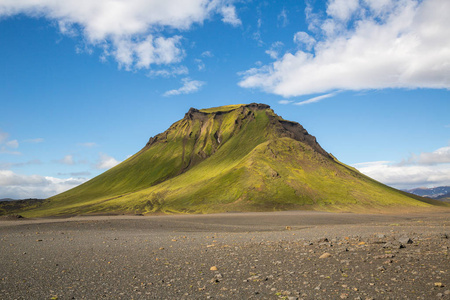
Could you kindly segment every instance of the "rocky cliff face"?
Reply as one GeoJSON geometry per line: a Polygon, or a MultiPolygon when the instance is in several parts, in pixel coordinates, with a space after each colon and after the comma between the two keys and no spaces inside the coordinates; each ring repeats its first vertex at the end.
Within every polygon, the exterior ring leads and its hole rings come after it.
{"type": "MultiPolygon", "coordinates": [[[[183,119],[174,124],[165,132],[150,138],[146,146],[148,148],[157,141],[166,142],[171,131],[178,130],[188,127],[190,129],[185,138],[191,138],[194,136],[198,138],[208,136],[214,136],[216,141],[213,153],[220,144],[226,142],[223,138],[225,134],[222,132],[231,129],[222,127],[223,120],[225,115],[232,115],[234,126],[231,131],[230,137],[235,134],[248,122],[255,120],[255,111],[264,111],[270,120],[269,126],[260,134],[270,134],[271,138],[288,137],[307,144],[320,154],[325,156],[331,158],[329,154],[320,146],[315,137],[309,134],[300,123],[284,120],[280,116],[276,115],[269,105],[258,103],[252,103],[245,105],[238,105],[234,108],[222,107],[203,110],[192,108],[186,113],[183,119]],[[204,135],[200,136],[193,135],[192,129],[197,121],[200,127],[206,131],[204,135]]],[[[208,156],[205,152],[197,153],[204,158],[208,156]]],[[[206,144],[206,140],[196,142],[206,144]]]]}

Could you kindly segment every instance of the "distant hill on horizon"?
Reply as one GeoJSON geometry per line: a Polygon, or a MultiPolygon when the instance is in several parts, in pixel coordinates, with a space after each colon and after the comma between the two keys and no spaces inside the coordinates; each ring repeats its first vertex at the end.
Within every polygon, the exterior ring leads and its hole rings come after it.
{"type": "Polygon", "coordinates": [[[37,199],[33,198],[20,200],[17,200],[9,198],[2,198],[4,199],[0,199],[0,216],[4,215],[13,214],[14,214],[21,211],[36,208],[42,204],[45,200],[43,199],[37,199]]]}
{"type": "Polygon", "coordinates": [[[226,106],[199,110],[192,108],[185,114],[184,118],[173,124],[164,132],[152,137],[142,149],[122,163],[81,185],[46,200],[37,207],[21,212],[26,217],[84,214],[129,213],[211,213],[233,211],[307,210],[365,212],[391,211],[395,209],[424,208],[444,204],[397,190],[375,181],[353,168],[342,163],[320,146],[315,137],[309,134],[299,123],[286,120],[277,115],[268,105],[253,103],[226,106]]]}
{"type": "Polygon", "coordinates": [[[39,201],[43,201],[45,199],[33,198],[20,199],[6,198],[2,198],[1,200],[0,198],[0,202],[13,201],[37,201],[35,200],[39,201]]]}
{"type": "Polygon", "coordinates": [[[3,201],[11,201],[20,200],[18,199],[6,198],[2,198],[1,200],[0,198],[0,202],[3,201]]]}
{"type": "Polygon", "coordinates": [[[441,186],[437,187],[429,188],[421,187],[412,189],[404,190],[405,191],[412,194],[424,197],[435,199],[441,199],[450,198],[450,186],[441,186]]]}

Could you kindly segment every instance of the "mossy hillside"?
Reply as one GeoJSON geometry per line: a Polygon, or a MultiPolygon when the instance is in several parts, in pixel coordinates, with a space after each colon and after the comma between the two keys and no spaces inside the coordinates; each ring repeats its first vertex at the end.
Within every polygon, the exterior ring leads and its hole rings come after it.
{"type": "Polygon", "coordinates": [[[165,132],[151,139],[148,145],[128,160],[88,182],[78,187],[50,199],[47,204],[25,213],[29,216],[39,216],[69,214],[118,212],[125,213],[205,213],[229,211],[259,211],[291,209],[312,209],[334,211],[366,211],[371,209],[384,210],[397,206],[414,207],[431,206],[424,202],[374,181],[342,163],[323,151],[312,136],[292,138],[293,134],[285,130],[277,115],[266,107],[238,105],[204,110],[190,110],[183,119],[175,123],[165,132]]]}

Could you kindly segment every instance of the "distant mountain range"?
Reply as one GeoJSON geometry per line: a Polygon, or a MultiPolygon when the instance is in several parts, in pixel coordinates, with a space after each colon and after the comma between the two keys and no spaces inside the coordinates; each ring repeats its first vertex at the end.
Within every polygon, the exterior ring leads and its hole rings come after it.
{"type": "Polygon", "coordinates": [[[449,201],[450,201],[450,186],[439,186],[441,187],[427,188],[418,188],[407,190],[404,191],[420,196],[435,199],[449,201]]]}

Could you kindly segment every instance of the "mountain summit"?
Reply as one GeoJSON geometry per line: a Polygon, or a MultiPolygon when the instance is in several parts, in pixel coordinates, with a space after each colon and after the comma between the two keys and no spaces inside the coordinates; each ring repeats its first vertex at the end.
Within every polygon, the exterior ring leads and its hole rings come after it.
{"type": "Polygon", "coordinates": [[[265,211],[295,209],[307,209],[337,211],[352,211],[383,210],[393,206],[430,206],[421,198],[393,189],[373,180],[340,162],[318,144],[315,137],[309,134],[300,124],[282,119],[268,105],[252,103],[205,109],[190,109],[184,117],[164,132],[151,138],[143,149],[122,163],[87,182],[77,187],[49,199],[40,207],[28,212],[28,216],[61,215],[88,213],[203,213],[233,211],[265,211]]]}

